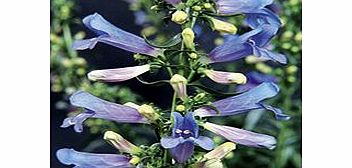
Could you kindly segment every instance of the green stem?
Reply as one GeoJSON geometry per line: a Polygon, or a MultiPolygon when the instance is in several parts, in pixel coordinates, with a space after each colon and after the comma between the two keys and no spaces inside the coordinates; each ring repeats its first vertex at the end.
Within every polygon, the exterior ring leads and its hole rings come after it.
{"type": "Polygon", "coordinates": [[[176,100],[177,96],[176,92],[174,92],[172,101],[171,112],[174,112],[175,110],[176,104],[176,100]]]}

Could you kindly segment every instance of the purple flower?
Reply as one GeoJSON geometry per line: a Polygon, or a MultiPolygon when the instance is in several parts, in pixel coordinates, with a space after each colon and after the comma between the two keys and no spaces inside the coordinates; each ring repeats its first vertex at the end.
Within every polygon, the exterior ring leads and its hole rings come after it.
{"type": "Polygon", "coordinates": [[[264,82],[272,82],[277,83],[279,79],[274,76],[268,74],[264,74],[259,72],[253,71],[252,71],[246,74],[247,78],[247,83],[243,84],[245,85],[240,85],[236,87],[236,91],[239,92],[244,92],[249,90],[259,85],[264,82]]]}
{"type": "Polygon", "coordinates": [[[227,14],[231,15],[245,13],[252,13],[257,11],[274,2],[272,1],[274,0],[216,0],[216,4],[217,8],[219,14],[227,14]]]}
{"type": "Polygon", "coordinates": [[[64,149],[59,149],[56,153],[58,160],[62,163],[66,165],[75,165],[75,168],[117,168],[115,167],[124,168],[134,168],[135,166],[129,163],[130,158],[126,156],[122,155],[114,154],[99,154],[82,152],[78,152],[73,149],[63,148],[64,149]]]}
{"type": "Polygon", "coordinates": [[[137,109],[124,105],[117,104],[106,101],[96,97],[84,91],[78,91],[73,94],[70,98],[70,102],[73,106],[80,107],[84,108],[86,111],[79,114],[75,116],[66,118],[61,126],[61,127],[65,128],[74,125],[75,132],[82,132],[83,128],[82,124],[86,119],[91,118],[99,118],[124,123],[149,123],[147,119],[141,115],[137,109]]]}
{"type": "Polygon", "coordinates": [[[107,82],[119,82],[128,80],[140,75],[150,70],[150,66],[148,63],[147,65],[137,66],[121,68],[112,69],[98,70],[90,71],[92,72],[88,73],[88,77],[90,80],[97,81],[97,80],[107,82]]]}
{"type": "Polygon", "coordinates": [[[151,46],[144,41],[144,39],[133,34],[125,31],[116,27],[107,21],[100,15],[97,13],[84,17],[83,22],[90,30],[92,30],[99,36],[94,38],[82,40],[78,40],[74,42],[73,47],[74,49],[81,50],[89,48],[93,49],[98,42],[101,42],[117,47],[131,52],[144,54],[152,56],[158,56],[162,50],[156,48],[151,46]]]}
{"type": "Polygon", "coordinates": [[[259,109],[265,109],[273,112],[276,118],[280,120],[288,120],[290,117],[284,114],[280,109],[272,107],[272,106],[264,104],[262,101],[269,98],[276,96],[279,92],[279,88],[276,84],[272,83],[265,82],[248,91],[235,96],[220,100],[212,103],[212,104],[218,111],[214,110],[213,108],[207,107],[202,107],[194,111],[194,115],[197,116],[203,117],[224,116],[235,115],[247,112],[250,110],[259,109]]]}
{"type": "Polygon", "coordinates": [[[276,139],[274,137],[267,135],[256,133],[249,131],[228,126],[224,126],[215,124],[208,122],[206,122],[203,126],[204,128],[233,142],[247,146],[261,148],[265,147],[266,148],[271,149],[275,148],[276,143],[276,139]]]}
{"type": "Polygon", "coordinates": [[[183,117],[180,113],[172,112],[173,122],[172,136],[166,137],[161,138],[161,144],[164,148],[169,149],[173,157],[178,163],[182,163],[191,157],[194,149],[194,144],[199,146],[206,150],[212,150],[214,145],[213,142],[209,137],[199,136],[199,128],[191,112],[189,112],[183,117]]]}
{"type": "Polygon", "coordinates": [[[209,53],[210,63],[225,62],[237,60],[250,55],[254,55],[264,60],[272,60],[284,64],[288,63],[287,62],[286,56],[281,54],[270,51],[266,47],[277,31],[277,28],[272,26],[268,24],[263,24],[255,29],[240,36],[233,36],[225,43],[215,48],[209,53]]]}

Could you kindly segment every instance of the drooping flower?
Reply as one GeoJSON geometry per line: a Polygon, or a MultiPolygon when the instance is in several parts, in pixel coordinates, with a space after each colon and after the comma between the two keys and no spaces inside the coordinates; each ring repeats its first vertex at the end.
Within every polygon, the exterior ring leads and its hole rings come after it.
{"type": "Polygon", "coordinates": [[[113,154],[98,154],[94,153],[78,152],[73,149],[63,148],[64,149],[59,149],[56,153],[58,160],[62,163],[66,165],[75,165],[75,168],[110,168],[114,167],[125,168],[132,168],[136,167],[129,162],[131,158],[123,155],[113,154]]]}
{"type": "Polygon", "coordinates": [[[232,15],[246,13],[252,13],[257,11],[263,8],[268,5],[273,3],[273,0],[229,0],[217,0],[215,1],[218,13],[221,14],[232,15]]]}
{"type": "Polygon", "coordinates": [[[248,91],[235,96],[216,101],[211,104],[214,107],[219,111],[217,111],[212,108],[205,106],[195,110],[194,113],[195,116],[206,117],[220,116],[224,116],[235,115],[247,112],[251,110],[258,109],[265,109],[273,112],[276,118],[282,120],[288,120],[290,117],[286,115],[279,109],[263,103],[264,100],[275,96],[279,93],[279,88],[275,83],[265,82],[248,91]]]}
{"type": "Polygon", "coordinates": [[[271,82],[276,83],[278,82],[278,78],[274,76],[268,74],[264,74],[256,71],[252,71],[248,73],[246,73],[246,75],[248,80],[246,81],[248,82],[242,85],[237,86],[236,89],[237,92],[244,92],[249,90],[259,85],[264,82],[271,82]]]}
{"type": "Polygon", "coordinates": [[[256,133],[249,131],[248,131],[241,129],[228,126],[224,126],[215,124],[213,123],[207,122],[202,126],[206,129],[229,140],[238,144],[239,144],[252,147],[273,149],[274,148],[275,148],[276,143],[276,139],[273,137],[268,135],[256,133]]]}
{"type": "Polygon", "coordinates": [[[93,49],[98,42],[105,43],[131,52],[144,54],[152,56],[158,56],[161,52],[161,50],[150,45],[146,43],[144,39],[133,34],[116,27],[107,21],[100,15],[96,13],[83,18],[83,23],[91,30],[95,32],[98,36],[90,39],[80,40],[75,41],[72,48],[79,50],[83,50],[88,48],[93,49]]]}
{"type": "Polygon", "coordinates": [[[227,72],[211,70],[204,70],[204,74],[212,80],[218,83],[225,84],[230,84],[234,83],[239,84],[245,84],[247,80],[246,76],[241,73],[237,73],[227,72]]]}
{"type": "Polygon", "coordinates": [[[185,100],[187,97],[187,79],[182,76],[183,75],[176,74],[172,76],[170,80],[170,84],[174,90],[177,95],[177,97],[182,98],[180,99],[185,100]]]}
{"type": "Polygon", "coordinates": [[[234,36],[229,40],[225,43],[213,49],[209,54],[209,63],[225,62],[237,60],[246,56],[253,55],[260,58],[264,60],[271,60],[276,61],[283,64],[287,64],[287,59],[285,55],[273,52],[265,48],[277,31],[277,28],[267,24],[263,24],[255,29],[240,36],[234,36]]]}
{"type": "Polygon", "coordinates": [[[176,112],[172,112],[173,124],[172,132],[172,136],[166,137],[161,138],[161,144],[164,148],[169,149],[173,157],[178,163],[182,163],[186,161],[186,160],[190,158],[193,152],[195,144],[201,147],[206,150],[210,150],[213,149],[213,142],[210,138],[203,136],[199,136],[199,128],[191,112],[189,112],[183,117],[180,113],[176,112]]]}
{"type": "Polygon", "coordinates": [[[150,65],[148,64],[145,65],[137,66],[121,68],[112,69],[96,70],[92,71],[89,73],[88,74],[88,78],[93,81],[115,82],[119,82],[128,80],[138,76],[150,70],[150,65]]]}
{"type": "Polygon", "coordinates": [[[123,105],[118,104],[109,102],[96,97],[84,91],[76,91],[70,98],[70,102],[73,106],[85,108],[85,111],[75,116],[66,118],[61,126],[61,127],[65,128],[74,125],[75,132],[82,132],[83,128],[83,123],[86,119],[91,118],[99,118],[124,123],[149,123],[148,119],[143,116],[138,110],[129,106],[123,105]]]}
{"type": "Polygon", "coordinates": [[[125,139],[120,135],[112,131],[106,131],[104,134],[104,140],[105,140],[116,148],[121,152],[123,152],[133,154],[138,154],[143,151],[142,150],[142,149],[133,144],[125,139]]]}

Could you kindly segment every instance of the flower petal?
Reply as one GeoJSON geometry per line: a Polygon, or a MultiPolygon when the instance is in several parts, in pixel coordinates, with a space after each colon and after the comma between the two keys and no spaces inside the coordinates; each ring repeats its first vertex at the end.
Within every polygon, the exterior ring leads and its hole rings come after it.
{"type": "Polygon", "coordinates": [[[257,11],[274,2],[272,0],[230,0],[216,0],[216,4],[217,8],[219,14],[229,14],[231,15],[245,13],[249,13],[257,11]]]}
{"type": "Polygon", "coordinates": [[[253,54],[258,57],[265,60],[274,60],[282,64],[287,64],[287,59],[285,55],[278,53],[273,52],[268,50],[269,49],[261,48],[254,46],[253,49],[253,54]]]}
{"type": "Polygon", "coordinates": [[[212,150],[214,147],[214,143],[212,139],[208,137],[203,136],[199,136],[198,138],[194,140],[194,143],[206,150],[212,150]]]}
{"type": "Polygon", "coordinates": [[[272,82],[276,83],[278,82],[278,78],[272,75],[260,73],[256,71],[252,71],[246,74],[247,79],[248,79],[246,84],[242,85],[238,85],[236,88],[236,91],[241,93],[249,90],[259,85],[264,82],[272,82]]]}
{"type": "MultiPolygon", "coordinates": [[[[205,117],[220,116],[224,116],[235,115],[247,112],[250,110],[259,109],[266,109],[261,102],[266,99],[273,97],[279,92],[279,88],[276,84],[272,83],[265,82],[254,88],[248,91],[238,95],[217,101],[212,104],[220,113],[208,107],[202,107],[194,111],[195,116],[205,117]]],[[[284,119],[279,115],[283,115],[273,111],[278,119],[284,119]]]]}
{"type": "Polygon", "coordinates": [[[182,163],[188,160],[192,155],[194,150],[194,146],[193,142],[187,141],[185,142],[180,144],[174,148],[172,148],[171,147],[170,152],[173,157],[178,163],[182,163]]]}
{"type": "Polygon", "coordinates": [[[246,76],[241,73],[226,72],[222,71],[209,70],[205,70],[204,72],[206,76],[210,78],[212,80],[218,83],[225,84],[234,84],[232,83],[241,84],[245,84],[247,80],[246,76]]]}
{"type": "Polygon", "coordinates": [[[236,143],[252,147],[262,148],[264,147],[270,149],[274,149],[276,144],[276,140],[274,137],[267,135],[256,133],[249,131],[232,127],[219,125],[208,122],[203,125],[205,129],[206,129],[229,140],[236,143]]]}
{"type": "Polygon", "coordinates": [[[89,39],[83,40],[78,40],[74,42],[73,47],[78,50],[82,50],[88,48],[93,49],[97,42],[101,42],[123,49],[131,52],[144,54],[152,56],[157,56],[162,51],[147,44],[144,39],[133,34],[125,31],[116,27],[107,21],[100,15],[96,13],[83,18],[83,23],[91,30],[95,32],[99,36],[96,38],[89,39]]]}
{"type": "Polygon", "coordinates": [[[185,140],[181,137],[175,138],[171,136],[167,137],[162,137],[160,141],[161,142],[161,146],[164,148],[168,149],[173,148],[180,144],[181,143],[185,142],[183,141],[185,140]]]}
{"type": "Polygon", "coordinates": [[[97,80],[107,82],[119,82],[128,80],[138,76],[150,70],[150,66],[148,63],[147,65],[137,66],[121,68],[112,69],[98,70],[90,71],[92,72],[88,73],[88,77],[90,80],[97,81],[97,80]]]}
{"type": "Polygon", "coordinates": [[[198,135],[199,131],[199,127],[196,122],[193,116],[193,113],[191,112],[189,112],[185,115],[182,126],[181,127],[182,130],[188,130],[192,132],[195,138],[196,138],[200,135],[198,135]]]}
{"type": "MultiPolygon", "coordinates": [[[[137,109],[127,106],[113,103],[103,100],[92,95],[84,91],[78,91],[73,94],[70,98],[71,104],[77,107],[81,107],[87,109],[87,112],[81,113],[76,116],[65,119],[62,127],[67,127],[71,125],[75,125],[75,128],[82,128],[82,124],[88,117],[99,118],[118,122],[127,123],[148,123],[148,120],[139,113],[137,109]]],[[[76,129],[77,132],[81,132],[81,129],[76,129]]]]}
{"type": "Polygon", "coordinates": [[[129,159],[127,156],[114,154],[96,154],[92,153],[78,152],[72,149],[62,148],[64,149],[59,149],[56,153],[58,160],[62,163],[66,165],[75,165],[75,167],[94,168],[110,168],[114,167],[129,168],[136,167],[129,163],[129,159]]]}
{"type": "Polygon", "coordinates": [[[272,26],[278,28],[276,29],[280,28],[281,24],[281,23],[280,19],[277,14],[274,13],[268,9],[264,8],[256,13],[250,13],[246,14],[246,16],[245,21],[247,25],[253,29],[255,29],[264,24],[268,24],[272,26]]]}

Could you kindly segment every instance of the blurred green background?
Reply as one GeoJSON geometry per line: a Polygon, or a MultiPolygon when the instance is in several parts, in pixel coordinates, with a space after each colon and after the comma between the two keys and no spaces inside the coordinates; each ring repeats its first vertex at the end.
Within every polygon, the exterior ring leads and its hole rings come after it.
{"type": "MultiPolygon", "coordinates": [[[[73,40],[94,36],[81,24],[81,19],[87,15],[96,12],[101,14],[114,24],[135,34],[143,34],[160,41],[165,40],[172,31],[179,31],[178,27],[171,24],[166,27],[161,20],[161,16],[149,11],[150,3],[146,0],[135,1],[131,0],[124,1],[120,0],[51,0],[51,32],[50,36],[51,48],[51,154],[51,167],[63,167],[57,160],[54,154],[57,149],[64,147],[72,147],[78,150],[114,152],[102,139],[102,132],[108,129],[121,133],[126,138],[139,145],[153,143],[157,140],[149,129],[139,125],[119,124],[98,119],[91,119],[87,121],[83,134],[77,134],[71,128],[65,129],[58,128],[67,114],[75,114],[75,110],[67,104],[67,97],[77,90],[86,90],[97,96],[110,101],[121,103],[131,101],[141,103],[153,103],[162,108],[166,108],[170,105],[171,93],[169,86],[155,88],[142,85],[135,80],[114,84],[107,84],[89,81],[86,77],[87,72],[96,69],[124,67],[134,65],[133,54],[107,45],[99,44],[95,49],[77,52],[71,49],[73,40]]],[[[255,70],[278,77],[281,92],[275,99],[271,100],[272,104],[283,109],[285,113],[291,115],[292,119],[288,121],[276,121],[271,114],[262,112],[252,112],[246,115],[222,118],[215,118],[216,122],[247,129],[276,136],[278,140],[278,144],[275,150],[256,149],[240,146],[233,152],[227,156],[224,162],[228,168],[251,168],[255,167],[282,168],[301,168],[301,43],[302,39],[301,26],[301,0],[282,0],[276,2],[283,25],[278,35],[273,40],[273,49],[287,55],[289,62],[285,67],[274,64],[253,61],[250,57],[235,63],[220,65],[229,70],[244,71],[255,70]]],[[[223,41],[220,35],[205,28],[200,30],[198,40],[208,51],[223,41]]],[[[235,18],[229,18],[230,21],[238,25],[239,20],[235,18]]],[[[214,137],[215,142],[220,143],[224,141],[219,137],[214,137]]]]}

